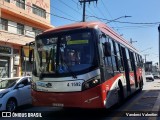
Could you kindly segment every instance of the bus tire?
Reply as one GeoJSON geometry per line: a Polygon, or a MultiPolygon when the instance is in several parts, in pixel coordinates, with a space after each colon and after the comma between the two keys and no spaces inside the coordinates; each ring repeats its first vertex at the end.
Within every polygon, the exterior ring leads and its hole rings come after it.
{"type": "Polygon", "coordinates": [[[118,93],[118,103],[121,104],[124,100],[124,94],[122,82],[119,80],[118,83],[119,88],[118,93]]]}

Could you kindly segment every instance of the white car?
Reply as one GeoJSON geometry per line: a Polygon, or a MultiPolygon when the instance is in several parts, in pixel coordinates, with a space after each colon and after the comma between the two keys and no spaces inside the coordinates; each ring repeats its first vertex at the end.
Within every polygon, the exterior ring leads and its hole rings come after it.
{"type": "Polygon", "coordinates": [[[154,77],[152,73],[150,72],[145,72],[145,74],[146,80],[150,80],[154,81],[154,77]]]}
{"type": "Polygon", "coordinates": [[[15,111],[17,107],[23,105],[27,104],[31,104],[32,103],[31,92],[31,76],[24,76],[26,77],[21,77],[9,78],[1,79],[0,82],[0,111],[11,111],[9,112],[15,111]]]}
{"type": "Polygon", "coordinates": [[[156,73],[153,73],[154,78],[156,79],[160,78],[160,76],[159,72],[154,72],[156,73]]]}

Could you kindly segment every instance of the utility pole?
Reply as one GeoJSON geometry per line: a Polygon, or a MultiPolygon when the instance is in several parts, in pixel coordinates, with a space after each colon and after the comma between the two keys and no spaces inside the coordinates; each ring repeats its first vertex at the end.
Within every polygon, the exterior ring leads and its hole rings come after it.
{"type": "Polygon", "coordinates": [[[133,44],[131,43],[136,42],[138,41],[133,41],[131,37],[130,39],[130,43],[133,44]]]}
{"type": "Polygon", "coordinates": [[[159,71],[160,69],[160,25],[158,26],[159,38],[159,47],[158,45],[159,49],[159,71]]]}
{"type": "Polygon", "coordinates": [[[147,67],[146,62],[146,56],[150,55],[148,54],[144,54],[145,58],[144,68],[146,72],[147,67]]]}
{"type": "Polygon", "coordinates": [[[86,9],[85,11],[87,1],[90,5],[90,2],[92,2],[96,1],[96,5],[98,0],[79,0],[80,4],[82,5],[83,2],[83,16],[82,21],[85,22],[85,13],[86,9]]]}
{"type": "Polygon", "coordinates": [[[146,62],[146,56],[150,55],[148,54],[144,54],[145,58],[145,64],[146,62]]]}

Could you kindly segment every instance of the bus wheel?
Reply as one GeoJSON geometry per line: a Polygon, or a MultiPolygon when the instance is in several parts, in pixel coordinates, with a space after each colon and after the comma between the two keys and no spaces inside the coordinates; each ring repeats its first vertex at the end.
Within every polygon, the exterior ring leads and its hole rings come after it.
{"type": "Polygon", "coordinates": [[[121,104],[124,100],[124,95],[123,86],[120,80],[119,80],[118,84],[119,88],[118,93],[118,103],[121,104]]]}

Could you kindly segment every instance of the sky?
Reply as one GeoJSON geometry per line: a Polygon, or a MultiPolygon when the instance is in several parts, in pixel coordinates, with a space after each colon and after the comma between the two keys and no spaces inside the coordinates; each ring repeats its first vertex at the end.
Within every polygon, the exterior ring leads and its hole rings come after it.
{"type": "MultiPolygon", "coordinates": [[[[158,27],[160,23],[160,13],[159,15],[160,7],[160,0],[98,0],[96,5],[96,2],[86,3],[86,21],[100,21],[105,23],[129,42],[131,38],[134,42],[132,43],[140,52],[144,59],[146,54],[146,61],[153,61],[153,63],[155,63],[159,61],[158,53],[159,49],[158,45],[159,43],[159,38],[158,27]],[[117,22],[112,20],[121,17],[120,19],[117,19],[117,22]],[[125,18],[124,16],[131,16],[125,18]],[[108,21],[111,20],[111,22],[108,21]],[[126,23],[121,23],[124,22],[126,23]]],[[[51,24],[56,27],[74,23],[82,21],[83,6],[80,4],[79,0],[50,0],[51,2],[51,24]]]]}

